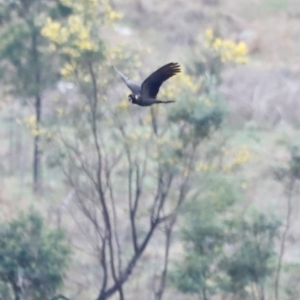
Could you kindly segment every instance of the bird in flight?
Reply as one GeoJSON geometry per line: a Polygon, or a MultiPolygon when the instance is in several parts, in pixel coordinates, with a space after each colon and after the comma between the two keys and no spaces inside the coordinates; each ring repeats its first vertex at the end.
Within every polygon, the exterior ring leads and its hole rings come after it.
{"type": "Polygon", "coordinates": [[[132,81],[118,70],[115,67],[115,70],[121,77],[124,82],[131,91],[133,93],[128,96],[128,100],[132,103],[141,106],[150,106],[154,104],[167,103],[171,103],[176,101],[172,100],[160,100],[156,99],[159,89],[163,82],[167,80],[181,71],[179,63],[168,63],[152,73],[149,77],[145,79],[141,86],[140,86],[132,81]]]}

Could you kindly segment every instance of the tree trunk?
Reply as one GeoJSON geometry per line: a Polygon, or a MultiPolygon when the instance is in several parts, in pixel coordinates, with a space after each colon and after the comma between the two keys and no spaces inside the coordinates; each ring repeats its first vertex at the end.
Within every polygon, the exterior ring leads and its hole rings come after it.
{"type": "Polygon", "coordinates": [[[34,138],[34,147],[33,168],[33,181],[34,185],[33,187],[35,192],[36,192],[40,189],[41,179],[41,157],[40,148],[39,144],[40,140],[39,132],[41,119],[41,97],[37,94],[35,101],[36,124],[37,133],[38,133],[34,138]]]}
{"type": "Polygon", "coordinates": [[[8,277],[13,291],[15,300],[22,300],[22,291],[20,287],[17,283],[15,278],[13,277],[15,276],[9,275],[8,277]]]}
{"type": "Polygon", "coordinates": [[[291,225],[291,217],[293,209],[292,204],[292,199],[294,186],[295,182],[295,178],[292,177],[289,184],[287,191],[287,205],[286,220],[285,229],[284,229],[280,243],[280,249],[275,278],[275,287],[274,292],[275,290],[275,300],[279,300],[279,295],[280,279],[282,264],[283,257],[285,253],[285,244],[287,235],[291,225]]]}
{"type": "Polygon", "coordinates": [[[34,192],[39,191],[41,186],[41,162],[40,141],[40,137],[41,115],[41,110],[42,102],[40,93],[41,87],[40,65],[38,47],[38,32],[34,29],[32,36],[32,51],[33,69],[35,73],[35,104],[36,126],[36,134],[34,137],[34,145],[33,168],[33,188],[34,192]]]}

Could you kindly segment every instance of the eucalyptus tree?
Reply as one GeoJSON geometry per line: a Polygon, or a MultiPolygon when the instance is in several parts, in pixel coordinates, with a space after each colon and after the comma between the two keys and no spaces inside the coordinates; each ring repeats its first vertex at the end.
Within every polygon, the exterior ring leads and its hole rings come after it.
{"type": "Polygon", "coordinates": [[[9,93],[18,99],[29,104],[33,102],[34,112],[34,132],[33,137],[34,143],[33,152],[33,182],[34,190],[39,189],[41,181],[41,147],[40,147],[42,120],[43,96],[45,91],[55,83],[59,78],[55,66],[53,54],[47,51],[48,41],[41,33],[44,23],[45,18],[51,16],[54,18],[61,18],[73,12],[59,1],[53,0],[0,0],[0,21],[2,24],[0,31],[1,45],[0,43],[1,77],[2,81],[9,93]]]}

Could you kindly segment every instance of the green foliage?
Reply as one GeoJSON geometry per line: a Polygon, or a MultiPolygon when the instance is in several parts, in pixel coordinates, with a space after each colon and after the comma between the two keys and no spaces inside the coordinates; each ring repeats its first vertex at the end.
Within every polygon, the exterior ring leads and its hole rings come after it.
{"type": "Polygon", "coordinates": [[[291,151],[291,159],[289,165],[290,170],[291,174],[292,177],[299,180],[300,178],[300,156],[299,149],[298,147],[294,147],[291,151]]]}
{"type": "Polygon", "coordinates": [[[177,261],[170,277],[173,284],[183,293],[195,294],[201,299],[209,299],[216,293],[230,294],[246,298],[248,294],[248,287],[261,289],[263,294],[264,288],[274,272],[275,244],[278,237],[280,223],[276,218],[260,213],[255,213],[242,220],[238,220],[229,211],[237,200],[239,195],[229,182],[216,176],[216,180],[208,179],[214,184],[208,184],[207,188],[201,194],[201,198],[189,205],[183,228],[181,230],[183,242],[185,246],[185,255],[182,261],[177,261]]]}
{"type": "Polygon", "coordinates": [[[41,154],[40,137],[43,130],[41,126],[42,122],[43,98],[44,92],[58,81],[59,77],[57,73],[54,55],[48,51],[49,42],[41,33],[45,18],[55,10],[59,10],[59,2],[56,0],[27,0],[25,1],[19,0],[1,2],[0,7],[0,18],[3,24],[0,29],[0,52],[1,70],[0,77],[4,87],[9,94],[17,97],[25,101],[34,99],[35,116],[34,123],[31,129],[34,137],[33,179],[34,183],[33,187],[35,191],[40,190],[41,170],[41,154]],[[1,18],[4,14],[6,18],[1,18]]]}
{"type": "Polygon", "coordinates": [[[275,11],[283,11],[287,10],[289,6],[289,2],[286,0],[269,0],[266,5],[265,5],[268,10],[275,11]]]}
{"type": "Polygon", "coordinates": [[[248,220],[243,220],[237,223],[234,222],[228,225],[231,229],[231,233],[229,239],[229,244],[235,250],[221,262],[221,269],[224,270],[231,280],[226,288],[225,286],[224,289],[231,293],[242,295],[246,295],[246,288],[253,285],[264,286],[267,280],[272,274],[274,270],[274,266],[271,261],[276,257],[275,248],[275,243],[279,233],[280,222],[276,219],[261,213],[256,213],[248,220]]]}
{"type": "Polygon", "coordinates": [[[57,1],[57,5],[53,7],[50,11],[49,15],[50,15],[52,19],[60,19],[61,17],[65,17],[64,18],[69,16],[74,12],[72,8],[66,5],[65,5],[59,1],[57,1]]]}
{"type": "Polygon", "coordinates": [[[183,241],[185,245],[186,254],[182,262],[177,262],[175,268],[171,274],[171,280],[181,292],[186,293],[197,294],[200,299],[208,299],[220,289],[220,275],[217,268],[223,256],[223,247],[227,239],[227,235],[225,226],[226,212],[238,199],[238,193],[225,179],[215,175],[215,178],[210,178],[209,183],[200,196],[196,201],[192,201],[187,207],[187,213],[184,226],[181,232],[183,241]],[[217,215],[222,212],[224,218],[217,215]],[[224,196],[225,202],[222,201],[224,196]]]}
{"type": "Polygon", "coordinates": [[[188,67],[188,72],[196,76],[204,76],[208,74],[215,77],[219,83],[221,80],[221,75],[222,71],[228,63],[233,64],[245,64],[248,60],[248,50],[247,45],[243,42],[234,42],[233,40],[227,39],[222,38],[211,29],[207,29],[205,35],[204,39],[193,48],[191,55],[192,59],[188,67]]]}
{"type": "MultiPolygon", "coordinates": [[[[103,215],[104,210],[94,204],[99,201],[98,195],[102,184],[109,186],[115,199],[123,199],[123,205],[128,194],[129,204],[134,190],[138,188],[136,195],[138,200],[140,191],[146,200],[143,206],[137,205],[136,219],[138,240],[141,241],[148,229],[141,220],[160,210],[164,206],[172,209],[171,196],[176,204],[173,194],[169,196],[164,187],[168,181],[172,182],[172,193],[191,185],[191,190],[197,189],[189,178],[200,181],[195,167],[201,158],[197,148],[202,142],[210,139],[212,134],[220,127],[225,111],[222,100],[219,96],[215,79],[206,77],[199,89],[198,80],[183,73],[175,77],[170,89],[166,84],[159,95],[165,99],[176,99],[176,105],[155,106],[143,109],[130,105],[127,99],[121,103],[120,97],[115,97],[111,90],[115,90],[116,81],[121,84],[121,80],[111,66],[126,61],[126,52],[121,49],[113,50],[101,44],[101,40],[93,36],[93,27],[71,27],[68,21],[60,23],[50,20],[42,32],[53,42],[53,49],[59,53],[62,64],[61,75],[75,83],[78,90],[78,101],[72,101],[71,105],[67,105],[67,95],[63,95],[58,104],[65,114],[60,127],[56,150],[61,152],[53,155],[53,166],[58,165],[63,168],[71,186],[76,186],[76,192],[90,196],[80,204],[81,197],[76,198],[85,215],[91,212],[103,215]],[[161,206],[150,199],[158,199],[155,194],[157,189],[163,196],[168,198],[161,206]],[[116,162],[111,166],[104,166],[103,162],[116,162]],[[80,32],[86,33],[84,39],[80,40],[80,32]],[[102,168],[110,168],[103,172],[97,173],[102,168]],[[141,179],[141,192],[137,186],[141,179]],[[110,60],[110,56],[115,56],[115,61],[110,60]],[[156,121],[157,133],[153,128],[156,121]],[[136,113],[135,109],[139,109],[140,113],[136,113]],[[141,171],[143,177],[139,179],[141,171]],[[171,203],[170,207],[164,203],[171,203]]],[[[209,240],[211,231],[217,232],[213,242],[218,243],[219,235],[213,224],[209,222],[207,230],[202,233],[209,240]]],[[[208,293],[213,293],[205,281],[212,271],[210,266],[199,258],[199,263],[207,266],[207,274],[203,279],[203,284],[208,293]]],[[[128,261],[128,254],[132,252],[127,243],[121,243],[121,257],[128,261]]],[[[97,232],[105,231],[105,217],[100,217],[97,232]]],[[[117,211],[114,217],[122,223],[124,216],[117,211]]],[[[84,19],[80,14],[77,19],[79,25],[84,19]]],[[[122,85],[123,89],[127,93],[126,87],[122,85]]],[[[117,235],[118,231],[112,230],[117,235]]],[[[109,202],[105,199],[104,204],[109,202]]]]}
{"type": "Polygon", "coordinates": [[[28,215],[22,214],[16,219],[10,222],[1,225],[0,240],[0,289],[1,293],[0,298],[2,300],[17,299],[16,296],[22,296],[22,299],[31,299],[35,300],[42,299],[49,299],[54,296],[58,288],[62,285],[63,279],[63,272],[67,265],[70,250],[65,240],[65,236],[63,232],[59,230],[51,230],[46,227],[41,216],[32,210],[28,215]]]}
{"type": "Polygon", "coordinates": [[[300,267],[299,263],[289,263],[291,264],[286,263],[285,266],[285,272],[288,274],[285,281],[284,287],[284,291],[288,300],[296,300],[300,298],[300,267]]]}
{"type": "Polygon", "coordinates": [[[183,139],[193,136],[195,140],[208,138],[214,130],[219,129],[226,111],[224,104],[220,98],[220,96],[217,91],[217,83],[214,76],[206,76],[203,81],[200,95],[196,98],[193,98],[186,93],[180,94],[178,103],[170,113],[169,118],[171,122],[184,122],[190,125],[188,131],[182,131],[181,135],[183,139]]]}
{"type": "Polygon", "coordinates": [[[285,179],[298,180],[300,179],[300,156],[299,147],[297,146],[292,146],[289,150],[290,158],[288,164],[285,166],[277,166],[274,171],[274,176],[276,180],[280,181],[284,181],[285,179]]]}
{"type": "Polygon", "coordinates": [[[0,19],[3,25],[0,31],[0,58],[2,62],[2,79],[10,88],[10,92],[22,97],[33,97],[41,93],[47,88],[53,85],[58,79],[53,61],[53,56],[46,49],[49,41],[41,35],[41,31],[44,18],[50,14],[55,14],[63,18],[63,13],[59,14],[60,8],[60,4],[57,0],[45,1],[36,0],[24,1],[19,0],[17,1],[7,1],[0,6],[0,19]]]}

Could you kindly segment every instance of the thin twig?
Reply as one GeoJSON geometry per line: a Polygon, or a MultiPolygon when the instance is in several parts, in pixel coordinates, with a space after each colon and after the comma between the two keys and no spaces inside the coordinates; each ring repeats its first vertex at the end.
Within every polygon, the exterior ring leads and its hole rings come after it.
{"type": "Polygon", "coordinates": [[[285,247],[286,237],[288,233],[290,226],[292,210],[292,196],[295,182],[295,178],[291,176],[287,191],[287,205],[286,222],[281,241],[278,261],[275,278],[275,300],[279,300],[279,294],[280,276],[282,264],[283,257],[285,252],[285,247]]]}

